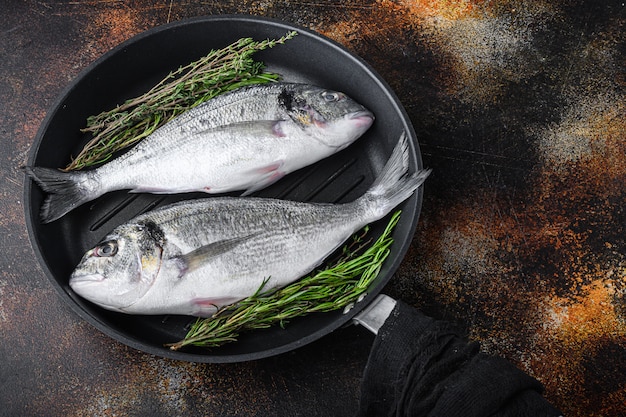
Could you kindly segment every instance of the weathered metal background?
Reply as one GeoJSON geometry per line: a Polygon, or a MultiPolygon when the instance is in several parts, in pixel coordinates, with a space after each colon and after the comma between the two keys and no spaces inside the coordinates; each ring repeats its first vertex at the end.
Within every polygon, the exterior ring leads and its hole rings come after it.
{"type": "Polygon", "coordinates": [[[386,292],[436,317],[463,322],[472,338],[481,341],[484,351],[504,356],[545,384],[547,397],[569,416],[617,416],[626,414],[626,38],[624,1],[471,0],[243,1],[54,1],[4,1],[0,29],[0,289],[0,415],[40,416],[186,415],[245,416],[343,416],[352,414],[358,401],[359,382],[373,338],[360,328],[346,328],[300,350],[275,358],[233,365],[190,364],[157,358],[129,349],[92,329],[63,305],[34,259],[25,228],[22,203],[23,176],[20,170],[47,109],[68,82],[100,55],[139,32],[167,22],[206,14],[247,13],[279,18],[314,29],[338,41],[367,60],[391,84],[405,106],[418,133],[425,165],[435,169],[426,186],[423,213],[411,251],[386,292]]]}

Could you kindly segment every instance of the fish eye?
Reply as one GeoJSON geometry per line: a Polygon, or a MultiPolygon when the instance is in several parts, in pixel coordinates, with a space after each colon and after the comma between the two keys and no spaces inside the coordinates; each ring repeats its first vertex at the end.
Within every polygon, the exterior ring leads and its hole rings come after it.
{"type": "Polygon", "coordinates": [[[93,255],[97,257],[111,257],[116,254],[118,250],[118,246],[116,241],[110,241],[102,244],[98,246],[94,249],[93,255]]]}
{"type": "Polygon", "coordinates": [[[322,98],[328,102],[334,102],[339,100],[340,96],[337,92],[336,92],[325,91],[321,93],[322,97],[322,98]]]}

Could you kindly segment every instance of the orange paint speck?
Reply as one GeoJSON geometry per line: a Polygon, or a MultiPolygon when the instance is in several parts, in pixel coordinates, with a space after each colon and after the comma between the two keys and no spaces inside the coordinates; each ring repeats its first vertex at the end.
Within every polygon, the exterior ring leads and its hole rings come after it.
{"type": "Polygon", "coordinates": [[[125,41],[146,28],[141,25],[142,23],[134,11],[129,9],[112,8],[110,9],[105,9],[100,13],[94,17],[92,24],[86,28],[87,32],[86,37],[93,40],[92,48],[95,55],[97,56],[125,41]]]}
{"type": "MultiPolygon", "coordinates": [[[[542,377],[542,382],[553,396],[559,398],[559,404],[569,404],[568,398],[592,398],[589,392],[598,381],[588,379],[587,363],[594,358],[602,347],[612,345],[626,347],[626,324],[621,319],[613,304],[615,290],[612,281],[600,279],[582,287],[579,295],[566,298],[554,295],[545,300],[545,315],[543,321],[543,331],[538,332],[535,338],[535,343],[531,350],[533,358],[525,364],[542,377]]],[[[622,386],[610,394],[617,396],[626,394],[626,380],[622,386]]],[[[618,362],[611,364],[608,368],[618,370],[624,365],[618,362]]],[[[576,410],[563,409],[564,413],[575,415],[576,410]]],[[[621,270],[622,280],[626,278],[626,274],[621,270]]],[[[606,407],[613,407],[608,400],[606,407]]],[[[601,409],[605,406],[601,404],[596,407],[601,409]]],[[[600,398],[609,399],[606,394],[600,398]]],[[[606,415],[612,415],[608,408],[606,415]]]]}
{"type": "Polygon", "coordinates": [[[473,16],[479,7],[483,5],[484,1],[478,0],[403,0],[399,3],[408,8],[414,15],[422,17],[439,17],[454,20],[465,18],[473,16]]]}
{"type": "Polygon", "coordinates": [[[549,310],[549,316],[553,318],[552,320],[547,319],[547,333],[556,338],[564,340],[567,345],[574,347],[585,343],[589,340],[605,337],[612,334],[616,336],[626,336],[626,327],[619,319],[613,306],[612,299],[616,292],[612,282],[598,280],[582,287],[581,294],[575,297],[564,298],[556,296],[551,297],[548,301],[549,310]]]}

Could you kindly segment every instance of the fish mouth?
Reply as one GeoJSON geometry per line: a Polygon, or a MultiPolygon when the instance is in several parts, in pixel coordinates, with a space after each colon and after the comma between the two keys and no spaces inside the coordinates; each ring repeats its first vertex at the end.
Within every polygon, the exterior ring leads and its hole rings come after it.
{"type": "Polygon", "coordinates": [[[375,118],[373,113],[366,110],[362,110],[349,114],[348,117],[349,120],[354,122],[359,127],[369,127],[373,122],[375,118]]]}
{"type": "Polygon", "coordinates": [[[75,290],[89,286],[104,281],[105,277],[101,274],[94,273],[96,274],[89,274],[73,276],[70,279],[69,284],[71,288],[75,290]]]}

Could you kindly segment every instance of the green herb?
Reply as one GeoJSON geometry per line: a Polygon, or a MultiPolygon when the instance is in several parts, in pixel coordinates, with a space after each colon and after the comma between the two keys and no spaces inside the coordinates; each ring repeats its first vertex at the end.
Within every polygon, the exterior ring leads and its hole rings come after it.
{"type": "Polygon", "coordinates": [[[264,283],[255,294],[231,306],[227,306],[219,311],[211,318],[199,319],[194,323],[185,338],[177,343],[169,344],[170,349],[175,350],[190,345],[208,348],[221,346],[226,343],[235,341],[242,331],[264,328],[277,324],[283,327],[289,319],[315,312],[326,312],[340,309],[358,301],[360,297],[366,293],[370,285],[378,275],[383,263],[390,253],[389,248],[393,241],[391,234],[400,217],[400,210],[391,217],[386,228],[380,237],[368,247],[369,242],[364,242],[364,238],[368,231],[368,227],[353,237],[350,245],[344,247],[342,256],[329,267],[306,277],[281,289],[271,292],[263,292],[264,283]]]}
{"type": "Polygon", "coordinates": [[[279,75],[265,72],[263,63],[253,60],[252,56],[255,52],[279,45],[296,36],[297,32],[293,31],[276,40],[255,41],[250,38],[243,38],[222,49],[212,50],[204,57],[172,72],[144,95],[129,100],[113,109],[88,118],[86,127],[81,131],[85,133],[91,133],[93,137],[65,169],[66,171],[80,169],[107,161],[116,152],[136,143],[173,118],[207,100],[220,94],[246,85],[264,83],[277,80],[279,75]]]}

